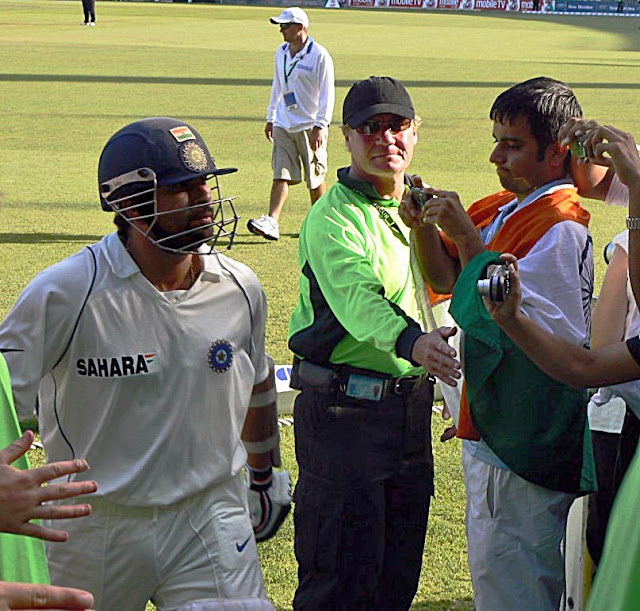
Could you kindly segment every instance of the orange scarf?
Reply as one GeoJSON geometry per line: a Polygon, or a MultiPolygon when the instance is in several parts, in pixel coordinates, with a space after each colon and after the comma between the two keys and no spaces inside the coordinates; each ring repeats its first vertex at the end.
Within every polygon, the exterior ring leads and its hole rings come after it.
{"type": "MultiPolygon", "coordinates": [[[[568,220],[576,222],[588,228],[590,214],[580,206],[576,188],[564,188],[543,196],[511,215],[498,230],[487,246],[488,250],[513,253],[518,259],[523,258],[546,232],[557,223],[568,220]]],[[[507,191],[502,191],[475,202],[467,211],[477,229],[488,227],[498,213],[500,207],[514,200],[515,195],[507,191]]],[[[474,426],[468,401],[465,384],[463,383],[457,436],[464,439],[479,440],[480,436],[474,426]]],[[[457,246],[441,233],[447,252],[454,257],[458,256],[457,246]]]]}

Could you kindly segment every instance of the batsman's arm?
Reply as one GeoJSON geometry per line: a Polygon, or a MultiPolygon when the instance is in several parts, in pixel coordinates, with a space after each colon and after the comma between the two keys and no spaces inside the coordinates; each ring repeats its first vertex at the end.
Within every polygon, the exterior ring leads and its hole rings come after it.
{"type": "Polygon", "coordinates": [[[277,396],[275,381],[275,367],[272,359],[268,356],[269,373],[264,381],[254,386],[246,420],[243,428],[242,439],[248,454],[247,464],[248,496],[249,507],[252,524],[257,542],[264,541],[274,536],[290,510],[291,502],[291,478],[288,470],[274,471],[273,466],[281,467],[280,440],[278,421],[277,396]]]}

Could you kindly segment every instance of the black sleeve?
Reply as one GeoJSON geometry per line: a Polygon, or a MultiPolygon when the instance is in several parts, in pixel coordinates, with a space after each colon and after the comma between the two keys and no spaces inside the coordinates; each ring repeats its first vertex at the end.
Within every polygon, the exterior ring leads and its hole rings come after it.
{"type": "Polygon", "coordinates": [[[634,337],[626,340],[626,344],[629,351],[636,362],[640,365],[640,337],[634,337]]]}

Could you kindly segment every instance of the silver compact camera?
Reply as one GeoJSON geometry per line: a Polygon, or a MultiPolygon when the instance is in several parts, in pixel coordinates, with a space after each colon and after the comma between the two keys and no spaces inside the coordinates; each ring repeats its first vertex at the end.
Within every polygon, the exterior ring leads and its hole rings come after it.
{"type": "Polygon", "coordinates": [[[582,134],[572,141],[569,146],[570,155],[578,159],[585,159],[587,156],[584,144],[586,140],[586,134],[582,134]]]}
{"type": "Polygon", "coordinates": [[[414,201],[414,204],[418,210],[422,210],[425,204],[434,197],[432,194],[428,193],[423,189],[418,187],[411,187],[410,191],[414,201]]]}
{"type": "Polygon", "coordinates": [[[510,274],[508,264],[500,265],[488,265],[486,272],[486,278],[478,280],[477,287],[479,294],[483,297],[487,297],[490,301],[497,302],[503,302],[510,291],[510,274]]]}

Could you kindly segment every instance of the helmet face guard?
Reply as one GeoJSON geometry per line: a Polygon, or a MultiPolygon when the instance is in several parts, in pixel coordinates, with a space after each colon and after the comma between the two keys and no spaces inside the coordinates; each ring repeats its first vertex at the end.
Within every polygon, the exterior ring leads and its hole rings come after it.
{"type": "Polygon", "coordinates": [[[215,185],[210,185],[212,192],[212,200],[185,208],[159,212],[158,207],[157,189],[158,185],[156,174],[151,168],[143,167],[117,176],[100,184],[100,189],[103,209],[115,212],[133,228],[156,246],[168,252],[179,254],[197,253],[203,255],[214,254],[231,248],[235,235],[239,218],[233,203],[235,196],[222,198],[218,177],[215,173],[207,179],[215,178],[215,185]],[[158,220],[173,214],[183,214],[187,210],[196,210],[200,208],[211,208],[211,222],[176,233],[168,234],[158,226],[158,220]],[[199,247],[205,244],[209,247],[208,251],[199,247]]]}
{"type": "Polygon", "coordinates": [[[155,245],[168,252],[181,254],[188,253],[210,254],[230,248],[234,239],[238,218],[231,198],[222,198],[218,179],[220,175],[236,172],[237,168],[218,168],[204,140],[197,130],[181,120],[168,117],[150,117],[127,125],[114,134],[105,145],[101,155],[98,170],[98,178],[102,210],[113,212],[155,245]],[[158,189],[190,182],[195,179],[210,180],[214,178],[216,183],[211,185],[211,201],[198,203],[190,207],[162,212],[158,210],[158,189]],[[212,220],[183,226],[173,232],[167,229],[163,219],[179,213],[193,216],[197,221],[197,215],[210,216],[212,220]],[[209,244],[209,252],[198,250],[204,244],[209,244]]]}

